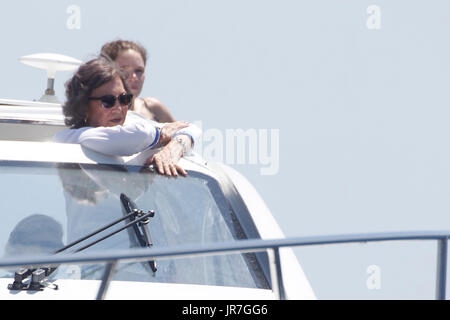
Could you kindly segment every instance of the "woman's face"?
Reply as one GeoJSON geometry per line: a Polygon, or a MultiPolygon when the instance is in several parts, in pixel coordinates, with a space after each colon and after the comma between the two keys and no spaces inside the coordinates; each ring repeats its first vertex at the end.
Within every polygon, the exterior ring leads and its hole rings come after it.
{"type": "Polygon", "coordinates": [[[110,108],[105,108],[101,100],[98,99],[94,100],[89,100],[88,110],[86,115],[87,125],[93,127],[97,127],[101,126],[105,127],[109,127],[123,124],[125,120],[128,109],[128,105],[121,105],[117,98],[119,94],[126,93],[121,80],[118,76],[109,82],[93,90],[90,97],[98,98],[109,95],[116,97],[115,104],[110,108]]]}
{"type": "Polygon", "coordinates": [[[118,55],[115,61],[119,69],[123,72],[126,79],[127,84],[131,91],[134,97],[138,97],[141,92],[145,78],[145,66],[144,61],[140,53],[132,49],[127,49],[129,50],[124,51],[118,55]]]}

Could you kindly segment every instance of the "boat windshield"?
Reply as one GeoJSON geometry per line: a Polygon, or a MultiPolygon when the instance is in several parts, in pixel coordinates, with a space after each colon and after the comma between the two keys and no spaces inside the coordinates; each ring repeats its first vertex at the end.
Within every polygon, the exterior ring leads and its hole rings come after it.
{"type": "MultiPolygon", "coordinates": [[[[230,241],[246,238],[235,215],[216,180],[207,175],[191,170],[186,177],[166,177],[153,172],[149,169],[135,166],[88,164],[58,164],[31,162],[1,161],[0,166],[1,217],[0,232],[0,257],[54,253],[58,249],[126,215],[119,195],[124,194],[142,210],[154,210],[155,214],[147,225],[154,249],[187,244],[201,244],[230,241]]],[[[112,280],[178,283],[261,288],[269,288],[268,284],[254,254],[230,254],[211,256],[156,260],[157,271],[153,272],[148,263],[140,262],[118,264],[112,280]]],[[[102,279],[105,264],[84,265],[62,265],[51,275],[50,279],[102,279]]],[[[140,248],[134,229],[128,228],[86,249],[87,252],[140,248]]],[[[0,271],[0,277],[13,277],[16,270],[4,270],[0,271]]],[[[123,226],[130,221],[125,221],[110,229],[106,233],[123,226]]],[[[87,240],[88,243],[106,234],[101,233],[87,240]]],[[[73,252],[82,246],[84,242],[67,250],[73,252]]]]}

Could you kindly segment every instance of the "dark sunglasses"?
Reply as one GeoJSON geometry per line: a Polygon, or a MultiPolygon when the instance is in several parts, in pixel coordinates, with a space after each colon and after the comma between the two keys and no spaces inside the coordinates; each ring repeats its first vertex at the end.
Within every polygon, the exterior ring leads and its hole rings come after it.
{"type": "Polygon", "coordinates": [[[88,100],[101,100],[103,107],[107,108],[111,108],[115,105],[116,101],[116,99],[118,100],[120,105],[123,106],[129,106],[132,100],[133,94],[123,93],[117,96],[117,97],[113,95],[107,95],[100,97],[89,97],[88,100]]]}

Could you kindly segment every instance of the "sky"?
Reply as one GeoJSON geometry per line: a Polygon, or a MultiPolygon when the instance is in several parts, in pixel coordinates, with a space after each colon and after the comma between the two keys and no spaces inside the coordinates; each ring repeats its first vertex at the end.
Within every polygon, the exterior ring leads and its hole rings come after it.
{"type": "MultiPolygon", "coordinates": [[[[46,86],[46,72],[20,64],[18,58],[25,55],[48,52],[62,54],[86,61],[96,56],[103,43],[120,38],[138,41],[148,49],[149,57],[143,95],[155,97],[163,102],[177,119],[191,121],[202,127],[204,136],[199,152],[211,160],[224,162],[242,173],[256,188],[278,222],[285,235],[291,237],[338,234],[416,230],[450,230],[450,151],[446,148],[449,135],[450,69],[449,57],[450,1],[324,0],[313,1],[283,0],[238,0],[98,1],[16,1],[1,2],[0,34],[2,39],[0,97],[10,99],[39,99],[46,86]],[[234,135],[250,137],[243,150],[232,143],[234,135]]],[[[390,243],[301,248],[295,252],[318,297],[336,299],[430,299],[434,298],[436,251],[435,242],[390,243]]],[[[56,75],[56,96],[64,102],[64,82],[71,77],[71,72],[61,72],[56,75]]]]}

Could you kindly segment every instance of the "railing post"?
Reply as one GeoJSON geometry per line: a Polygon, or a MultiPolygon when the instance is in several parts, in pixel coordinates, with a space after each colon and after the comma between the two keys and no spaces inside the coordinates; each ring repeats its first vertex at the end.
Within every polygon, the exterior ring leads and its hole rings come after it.
{"type": "Polygon", "coordinates": [[[281,261],[279,251],[279,247],[274,247],[273,251],[274,251],[275,262],[277,278],[278,291],[280,300],[284,300],[286,299],[284,287],[283,282],[282,272],[281,265],[281,261]]]}
{"type": "Polygon", "coordinates": [[[448,239],[447,237],[438,240],[437,259],[436,282],[436,300],[446,300],[446,281],[447,261],[448,239]]]}
{"type": "Polygon", "coordinates": [[[272,289],[276,298],[280,300],[285,300],[286,298],[283,282],[280,257],[279,252],[279,247],[268,248],[270,270],[272,289]]]}
{"type": "Polygon", "coordinates": [[[279,287],[278,283],[277,270],[275,259],[275,249],[276,248],[272,247],[267,249],[269,250],[267,251],[269,260],[269,264],[271,283],[272,289],[275,296],[279,301],[280,297],[279,287]]]}
{"type": "Polygon", "coordinates": [[[97,300],[103,300],[109,287],[109,284],[112,278],[115,269],[116,261],[114,261],[107,264],[98,293],[97,294],[97,300]]]}

